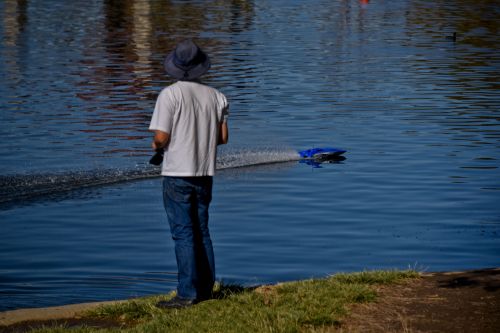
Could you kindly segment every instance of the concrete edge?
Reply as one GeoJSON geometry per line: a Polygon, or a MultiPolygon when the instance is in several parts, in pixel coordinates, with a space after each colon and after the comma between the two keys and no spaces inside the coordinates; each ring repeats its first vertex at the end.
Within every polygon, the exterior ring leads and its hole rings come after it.
{"type": "Polygon", "coordinates": [[[112,301],[94,302],[74,304],[40,308],[30,308],[13,310],[2,312],[0,312],[0,326],[7,326],[26,321],[41,321],[61,319],[78,318],[80,314],[88,310],[96,308],[102,305],[116,304],[125,302],[127,300],[121,300],[117,301],[112,301]]]}

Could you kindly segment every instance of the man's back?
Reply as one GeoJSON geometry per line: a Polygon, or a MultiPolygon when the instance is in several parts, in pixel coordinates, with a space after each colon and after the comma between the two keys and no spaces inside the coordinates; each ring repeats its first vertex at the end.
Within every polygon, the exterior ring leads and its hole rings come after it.
{"type": "Polygon", "coordinates": [[[170,141],[166,149],[164,162],[162,168],[162,175],[169,176],[214,176],[217,147],[219,135],[219,125],[226,119],[228,105],[225,96],[217,90],[198,82],[188,81],[178,81],[162,91],[157,101],[150,128],[152,130],[159,130],[170,134],[170,141]]]}

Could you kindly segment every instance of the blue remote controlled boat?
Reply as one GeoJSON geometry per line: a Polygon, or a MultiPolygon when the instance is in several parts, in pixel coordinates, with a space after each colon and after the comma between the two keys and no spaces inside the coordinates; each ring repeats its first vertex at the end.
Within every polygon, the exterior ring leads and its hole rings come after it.
{"type": "Polygon", "coordinates": [[[343,155],[347,150],[329,147],[324,148],[314,148],[301,151],[298,152],[301,158],[301,163],[306,163],[304,164],[310,165],[314,168],[321,168],[321,163],[337,163],[342,161],[346,159],[343,155]]]}
{"type": "Polygon", "coordinates": [[[340,156],[346,152],[346,150],[335,148],[329,147],[325,147],[327,148],[314,148],[306,150],[300,151],[298,152],[302,159],[307,159],[319,160],[324,161],[338,159],[340,156]]]}

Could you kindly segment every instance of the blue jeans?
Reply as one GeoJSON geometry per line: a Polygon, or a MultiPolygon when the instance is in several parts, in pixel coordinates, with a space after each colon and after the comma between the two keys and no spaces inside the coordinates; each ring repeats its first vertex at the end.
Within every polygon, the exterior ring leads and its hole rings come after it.
{"type": "Polygon", "coordinates": [[[173,240],[175,245],[175,251],[178,269],[178,279],[177,296],[186,299],[201,300],[210,298],[215,279],[214,254],[208,226],[209,215],[208,211],[212,196],[212,187],[213,181],[212,177],[175,177],[165,176],[163,182],[163,193],[164,205],[167,215],[173,240]]]}

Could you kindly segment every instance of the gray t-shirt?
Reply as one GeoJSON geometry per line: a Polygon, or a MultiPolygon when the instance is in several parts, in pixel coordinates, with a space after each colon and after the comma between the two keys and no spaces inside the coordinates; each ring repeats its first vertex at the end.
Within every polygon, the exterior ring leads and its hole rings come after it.
{"type": "Polygon", "coordinates": [[[213,176],[215,172],[219,124],[227,120],[228,114],[228,103],[226,97],[216,89],[198,82],[186,81],[179,81],[162,90],[158,97],[149,128],[151,130],[158,130],[170,134],[170,141],[165,151],[161,174],[165,176],[213,176]]]}

